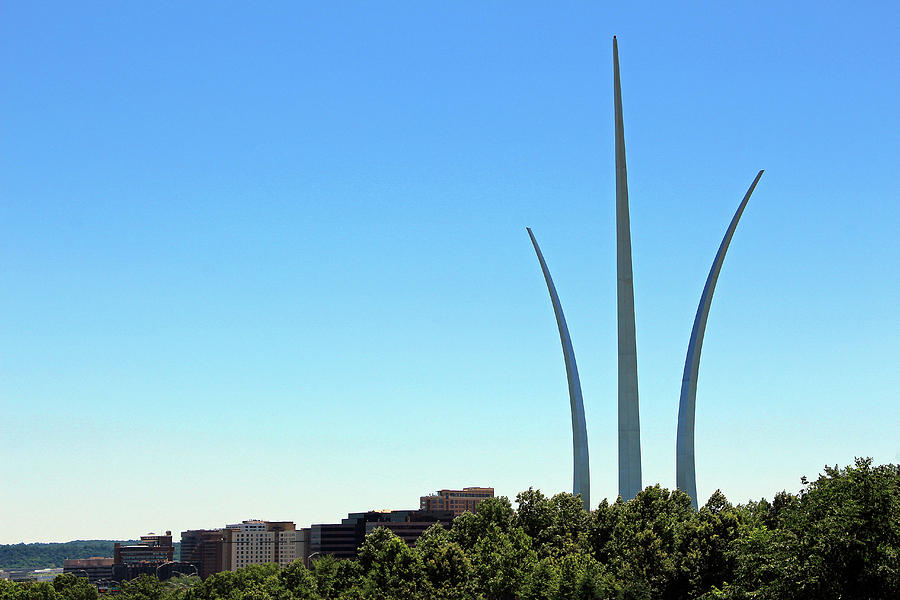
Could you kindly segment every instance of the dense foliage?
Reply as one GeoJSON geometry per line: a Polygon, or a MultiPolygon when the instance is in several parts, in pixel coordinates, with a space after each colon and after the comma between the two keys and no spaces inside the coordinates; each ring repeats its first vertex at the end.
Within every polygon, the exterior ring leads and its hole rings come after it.
{"type": "Polygon", "coordinates": [[[97,556],[112,557],[114,541],[102,540],[81,540],[62,543],[41,543],[0,545],[0,568],[13,569],[32,569],[62,567],[64,559],[73,559],[88,558],[97,556]]]}
{"type": "MultiPolygon", "coordinates": [[[[375,529],[366,539],[355,562],[320,557],[309,570],[298,562],[280,570],[276,565],[258,565],[214,575],[201,582],[194,577],[162,583],[147,576],[124,585],[124,600],[381,600],[419,598],[435,600],[568,599],[838,599],[849,600],[900,598],[900,468],[894,465],[872,467],[872,460],[860,460],[845,469],[829,468],[815,481],[805,481],[799,494],[779,493],[775,498],[733,507],[719,491],[697,512],[685,494],[655,486],[646,488],[633,501],[602,502],[594,512],[583,511],[580,499],[564,493],[548,498],[533,488],[517,495],[518,511],[503,497],[481,503],[477,514],[465,513],[447,530],[435,524],[422,535],[414,549],[409,547],[387,529],[375,529]]],[[[22,585],[0,582],[0,600],[97,600],[93,588],[62,575],[51,584],[22,585]]]]}
{"type": "MultiPolygon", "coordinates": [[[[79,559],[95,557],[113,557],[114,540],[79,540],[62,543],[40,543],[0,545],[0,569],[38,569],[63,567],[63,559],[79,559]]],[[[180,549],[180,541],[173,544],[175,550],[174,559],[179,561],[180,549]]],[[[121,544],[134,544],[137,540],[120,540],[121,544]]]]}

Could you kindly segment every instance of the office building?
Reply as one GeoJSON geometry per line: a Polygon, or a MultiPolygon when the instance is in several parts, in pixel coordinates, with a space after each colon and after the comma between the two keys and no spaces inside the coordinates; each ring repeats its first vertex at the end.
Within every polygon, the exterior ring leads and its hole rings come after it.
{"type": "Polygon", "coordinates": [[[93,557],[84,559],[65,559],[63,562],[63,572],[77,576],[86,577],[91,583],[95,583],[100,580],[112,578],[114,558],[109,557],[93,557]]]}
{"type": "Polygon", "coordinates": [[[452,511],[446,510],[441,511],[411,510],[390,511],[388,519],[376,520],[366,520],[365,525],[365,535],[371,533],[376,527],[383,527],[389,529],[411,547],[415,546],[418,539],[424,531],[436,523],[440,524],[449,529],[455,516],[452,511]]]}
{"type": "Polygon", "coordinates": [[[305,534],[297,530],[294,522],[274,522],[255,520],[250,520],[226,526],[226,544],[229,569],[233,570],[251,564],[276,563],[283,567],[304,556],[305,544],[305,534]]]}
{"type": "Polygon", "coordinates": [[[447,510],[452,512],[455,517],[465,512],[476,512],[478,504],[488,498],[494,497],[494,488],[486,487],[465,487],[461,490],[442,489],[432,495],[420,497],[420,509],[424,511],[436,511],[447,510]]]}
{"type": "Polygon", "coordinates": [[[21,583],[50,582],[57,576],[63,573],[63,568],[46,568],[42,569],[7,569],[9,570],[0,569],[0,579],[21,583]]]}
{"type": "Polygon", "coordinates": [[[226,535],[223,529],[216,529],[212,530],[190,530],[181,533],[181,560],[196,566],[198,576],[204,579],[217,572],[227,570],[225,558],[225,543],[226,535]]]}
{"type": "Polygon", "coordinates": [[[174,554],[171,531],[167,531],[165,535],[149,534],[141,537],[137,544],[124,546],[119,543],[114,544],[114,564],[130,565],[135,564],[159,564],[173,560],[174,554]]]}
{"type": "Polygon", "coordinates": [[[150,534],[142,536],[137,544],[125,545],[114,543],[114,559],[112,567],[112,579],[116,581],[124,581],[133,579],[141,574],[156,575],[163,579],[171,575],[171,569],[167,569],[165,573],[160,571],[160,567],[167,564],[172,565],[174,557],[174,547],[170,530],[163,534],[150,534]]]}
{"type": "Polygon", "coordinates": [[[365,536],[378,527],[388,528],[410,546],[414,546],[418,538],[426,529],[438,522],[449,529],[454,517],[453,511],[445,510],[432,511],[426,510],[397,510],[395,511],[372,511],[351,513],[339,524],[313,524],[307,530],[309,543],[304,562],[308,567],[310,561],[320,556],[328,555],[343,559],[356,559],[359,548],[365,540],[365,536]]]}
{"type": "Polygon", "coordinates": [[[182,545],[181,550],[182,560],[195,566],[201,578],[205,578],[214,573],[229,570],[235,570],[251,564],[275,563],[283,567],[298,559],[303,559],[307,556],[308,530],[297,530],[294,522],[272,522],[260,520],[247,520],[240,523],[230,524],[221,529],[205,530],[189,530],[181,533],[182,545]]]}

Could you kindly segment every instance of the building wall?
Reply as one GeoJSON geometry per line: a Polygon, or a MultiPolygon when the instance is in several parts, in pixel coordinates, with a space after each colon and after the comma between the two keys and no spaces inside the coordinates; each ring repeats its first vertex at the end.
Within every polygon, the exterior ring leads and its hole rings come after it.
{"type": "MultiPolygon", "coordinates": [[[[382,527],[390,530],[407,544],[411,547],[415,547],[417,541],[424,531],[436,523],[434,521],[412,521],[408,522],[374,522],[366,523],[366,536],[377,528],[382,527]]],[[[449,528],[451,520],[440,523],[446,528],[449,528]]]]}
{"type": "Polygon", "coordinates": [[[65,559],[63,566],[63,573],[86,577],[92,583],[102,579],[108,579],[112,577],[112,571],[114,559],[110,557],[93,557],[85,559],[65,559]]]}
{"type": "Polygon", "coordinates": [[[174,553],[171,531],[167,531],[165,535],[151,535],[141,536],[141,541],[136,544],[124,546],[116,542],[114,546],[113,578],[120,581],[126,579],[130,579],[140,573],[155,573],[155,569],[160,565],[173,561],[174,553]]]}
{"type": "Polygon", "coordinates": [[[50,582],[57,576],[63,573],[63,568],[47,568],[43,569],[8,569],[6,570],[0,569],[0,579],[16,582],[50,582]]]}
{"type": "Polygon", "coordinates": [[[231,535],[230,569],[235,569],[252,564],[275,563],[283,567],[302,557],[301,547],[304,538],[301,533],[297,531],[294,522],[245,521],[239,524],[228,525],[231,535]]]}
{"type": "Polygon", "coordinates": [[[214,530],[190,530],[181,533],[181,551],[182,561],[192,564],[197,568],[199,576],[204,579],[214,573],[226,570],[224,553],[225,541],[225,532],[221,529],[214,530]]]}
{"type": "Polygon", "coordinates": [[[229,569],[234,570],[252,564],[261,564],[274,562],[274,550],[273,533],[266,531],[264,523],[244,523],[226,526],[230,530],[231,543],[229,569]]]}
{"type": "Polygon", "coordinates": [[[306,563],[310,557],[329,555],[343,559],[356,557],[360,538],[359,528],[355,522],[348,524],[314,524],[310,526],[309,541],[309,551],[306,563]]]}
{"type": "Polygon", "coordinates": [[[343,559],[355,559],[366,535],[379,526],[389,528],[409,545],[414,545],[421,533],[435,523],[442,523],[445,527],[449,527],[454,516],[451,511],[397,510],[399,511],[374,511],[351,513],[339,524],[314,524],[309,529],[309,541],[308,550],[304,555],[304,564],[309,565],[309,559],[315,560],[319,556],[329,555],[343,559]]]}
{"type": "Polygon", "coordinates": [[[442,510],[449,510],[456,516],[466,512],[476,512],[478,504],[489,498],[494,497],[494,489],[483,487],[466,487],[461,490],[442,489],[432,495],[420,497],[420,509],[429,511],[442,510]]]}
{"type": "Polygon", "coordinates": [[[275,563],[283,567],[294,561],[306,557],[307,537],[302,531],[298,531],[294,523],[289,521],[272,522],[257,520],[249,520],[241,523],[229,524],[222,530],[191,530],[182,532],[182,559],[198,567],[200,576],[204,578],[215,572],[238,569],[253,564],[275,563]]]}

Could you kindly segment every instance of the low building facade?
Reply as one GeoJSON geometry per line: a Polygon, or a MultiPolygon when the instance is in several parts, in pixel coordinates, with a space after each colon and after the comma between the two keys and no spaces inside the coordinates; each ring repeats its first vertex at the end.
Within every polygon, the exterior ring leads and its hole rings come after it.
{"type": "Polygon", "coordinates": [[[93,557],[84,559],[65,559],[63,562],[63,571],[64,573],[87,578],[92,583],[102,580],[111,579],[113,574],[114,557],[93,557]]]}
{"type": "Polygon", "coordinates": [[[420,497],[420,510],[432,511],[437,510],[450,510],[456,517],[467,511],[475,513],[478,505],[486,499],[494,497],[494,488],[488,487],[465,487],[461,490],[443,489],[438,491],[434,494],[420,497]]]}

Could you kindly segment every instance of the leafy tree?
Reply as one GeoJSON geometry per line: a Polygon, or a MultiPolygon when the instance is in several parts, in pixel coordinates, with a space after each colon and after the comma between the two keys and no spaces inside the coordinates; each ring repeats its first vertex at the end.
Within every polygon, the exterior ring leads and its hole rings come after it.
{"type": "Polygon", "coordinates": [[[324,555],[314,560],[312,564],[312,571],[316,584],[316,588],[321,598],[335,598],[353,589],[358,583],[360,568],[356,561],[338,559],[330,555],[324,555]]]}
{"type": "Polygon", "coordinates": [[[548,499],[540,491],[530,489],[517,495],[516,499],[518,504],[517,521],[527,535],[533,539],[535,548],[539,556],[559,556],[581,551],[587,543],[589,516],[583,507],[580,497],[565,493],[559,493],[548,499]]]}
{"type": "Polygon", "coordinates": [[[552,525],[553,518],[549,500],[541,491],[530,488],[520,493],[515,497],[518,507],[516,514],[518,523],[526,534],[538,543],[543,532],[549,529],[552,525]]]}
{"type": "Polygon", "coordinates": [[[60,596],[53,586],[47,582],[38,582],[34,583],[29,583],[19,584],[19,600],[60,600],[60,596]]]}
{"type": "Polygon", "coordinates": [[[20,585],[5,579],[0,579],[0,600],[18,600],[21,594],[20,585]]]}
{"type": "Polygon", "coordinates": [[[618,579],[627,583],[624,595],[639,598],[648,595],[654,598],[680,599],[689,597],[690,587],[689,565],[684,561],[696,515],[688,495],[678,490],[671,491],[656,485],[644,489],[632,500],[626,503],[617,503],[609,507],[616,515],[608,515],[607,519],[613,528],[600,556],[594,556],[600,562],[608,561],[618,579]]]}
{"type": "Polygon", "coordinates": [[[0,600],[17,600],[20,594],[20,587],[15,583],[4,579],[0,579],[0,600]]]}
{"type": "Polygon", "coordinates": [[[295,598],[299,600],[319,600],[321,597],[318,592],[317,580],[311,571],[299,560],[297,560],[283,568],[279,576],[282,584],[287,591],[295,598]]]}
{"type": "Polygon", "coordinates": [[[845,468],[827,467],[815,482],[801,480],[805,487],[797,497],[783,498],[771,522],[776,528],[763,525],[744,538],[735,540],[731,553],[737,564],[735,585],[723,587],[723,597],[822,599],[866,599],[900,597],[900,467],[893,465],[873,467],[871,459],[857,458],[854,465],[845,468]]]}
{"type": "Polygon", "coordinates": [[[770,502],[764,498],[756,502],[751,502],[741,508],[751,517],[748,522],[756,526],[764,526],[771,530],[779,529],[782,524],[782,516],[791,510],[796,508],[799,498],[795,495],[782,490],[776,494],[772,502],[770,502]]]}
{"type": "Polygon", "coordinates": [[[202,580],[198,575],[188,575],[180,573],[163,582],[167,597],[174,598],[180,598],[190,589],[203,583],[202,580]]]}
{"type": "Polygon", "coordinates": [[[797,598],[798,589],[797,584],[802,578],[798,564],[794,558],[797,553],[797,537],[790,532],[770,529],[764,525],[749,531],[746,535],[734,540],[729,549],[729,555],[736,562],[734,580],[723,584],[721,589],[715,586],[710,591],[709,598],[742,600],[752,598],[762,600],[774,600],[784,598],[797,598]]]}
{"type": "Polygon", "coordinates": [[[471,551],[480,536],[478,521],[474,513],[468,512],[464,512],[453,520],[450,532],[450,539],[458,544],[466,551],[471,551]]]}
{"type": "Polygon", "coordinates": [[[475,521],[476,529],[480,534],[489,531],[493,526],[504,532],[510,532],[517,524],[516,515],[508,498],[504,496],[487,499],[479,503],[477,512],[475,514],[475,521]]]}
{"type": "Polygon", "coordinates": [[[379,527],[368,534],[358,552],[358,561],[362,575],[361,587],[366,596],[382,599],[405,599],[427,596],[428,586],[421,557],[393,532],[387,528],[379,527]]]}
{"type": "Polygon", "coordinates": [[[454,600],[472,597],[473,589],[473,568],[471,562],[462,548],[440,524],[436,523],[427,529],[417,540],[416,549],[422,560],[424,572],[430,591],[430,596],[436,600],[454,600]]]}
{"type": "Polygon", "coordinates": [[[749,513],[731,505],[720,490],[716,491],[699,511],[686,532],[688,543],[686,550],[685,565],[690,574],[690,597],[699,597],[716,587],[722,587],[725,582],[734,580],[736,564],[734,558],[729,552],[730,545],[747,531],[747,524],[750,519],[749,513]]]}
{"type": "MultiPolygon", "coordinates": [[[[454,519],[450,532],[450,539],[458,544],[465,552],[474,566],[478,563],[484,565],[489,563],[488,557],[492,551],[491,544],[503,545],[510,541],[509,534],[515,532],[514,539],[526,538],[530,551],[531,540],[517,523],[516,515],[507,497],[488,498],[479,504],[477,513],[466,512],[454,519]]],[[[479,579],[484,582],[484,576],[479,579]]]]}
{"type": "Polygon", "coordinates": [[[596,510],[591,512],[588,518],[586,537],[586,543],[587,547],[594,557],[602,564],[612,564],[614,559],[619,555],[616,542],[621,520],[624,514],[624,503],[620,497],[612,505],[605,499],[601,502],[596,510]]]}
{"type": "Polygon", "coordinates": [[[608,573],[605,568],[590,555],[582,553],[573,553],[562,556],[558,561],[560,575],[557,599],[562,600],[597,600],[617,597],[620,591],[614,576],[608,573]]]}
{"type": "Polygon", "coordinates": [[[166,590],[158,578],[144,574],[133,580],[122,583],[122,594],[125,600],[163,600],[166,595],[166,590]]]}
{"type": "Polygon", "coordinates": [[[52,585],[60,596],[62,600],[97,600],[98,596],[97,588],[93,585],[85,578],[81,577],[77,577],[71,574],[61,574],[54,578],[52,585]]]}
{"type": "Polygon", "coordinates": [[[559,597],[560,579],[560,571],[553,558],[546,557],[535,563],[534,567],[526,576],[519,590],[521,600],[554,600],[559,597]]]}
{"type": "Polygon", "coordinates": [[[496,528],[503,532],[508,532],[517,525],[516,515],[508,498],[504,497],[493,497],[479,503],[477,513],[466,512],[454,519],[450,533],[452,540],[457,542],[460,546],[468,552],[474,548],[479,539],[486,535],[492,528],[496,528]]]}
{"type": "Polygon", "coordinates": [[[618,598],[622,596],[622,591],[615,578],[595,559],[587,553],[574,553],[557,557],[548,557],[540,560],[526,578],[520,591],[520,599],[525,600],[596,600],[618,598]]]}
{"type": "Polygon", "coordinates": [[[488,522],[485,533],[481,535],[470,553],[476,577],[476,590],[488,600],[503,600],[515,598],[528,575],[537,561],[537,555],[532,548],[532,539],[517,525],[511,526],[505,531],[495,522],[488,522]]]}
{"type": "MultiPolygon", "coordinates": [[[[185,600],[216,600],[230,598],[234,599],[259,600],[277,599],[289,597],[290,593],[284,587],[279,578],[280,570],[276,563],[251,565],[232,571],[225,571],[214,574],[206,579],[203,583],[188,590],[185,596],[185,600]]],[[[137,597],[133,600],[161,600],[157,597],[137,597]]]]}

